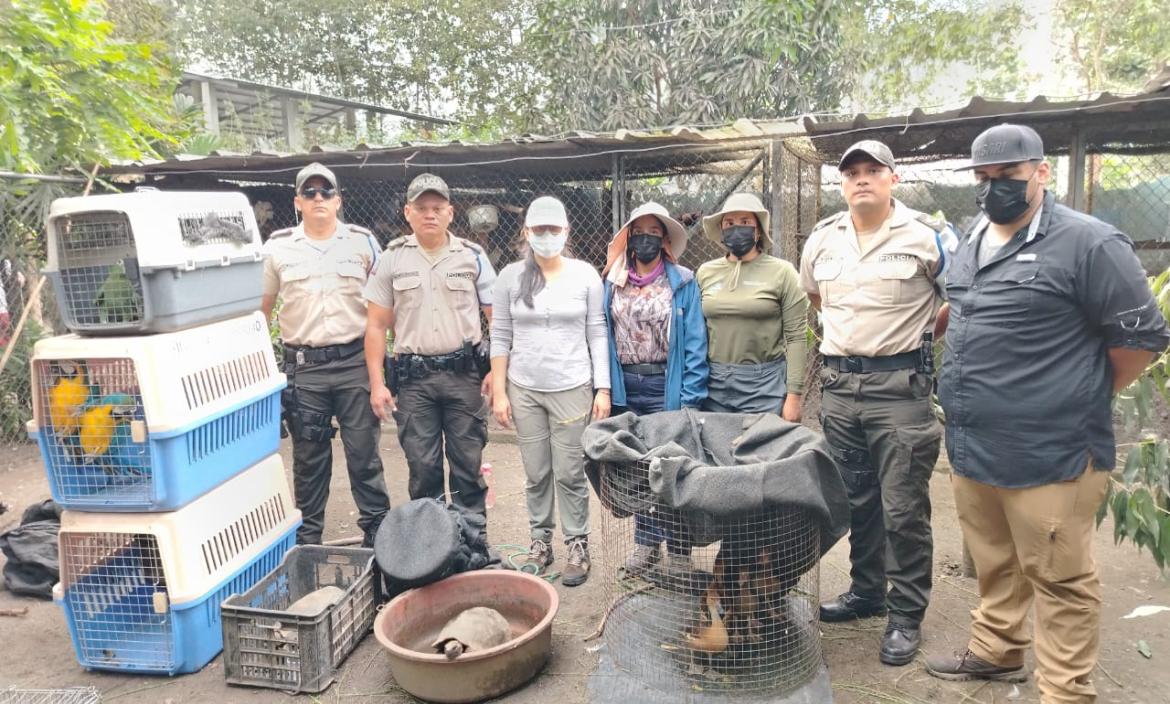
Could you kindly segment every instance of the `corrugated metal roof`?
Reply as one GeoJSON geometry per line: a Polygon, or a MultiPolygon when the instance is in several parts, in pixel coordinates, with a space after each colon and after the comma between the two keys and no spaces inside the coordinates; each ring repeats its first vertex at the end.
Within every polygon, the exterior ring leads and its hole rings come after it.
{"type": "Polygon", "coordinates": [[[458,141],[439,143],[413,141],[392,145],[359,144],[355,149],[340,149],[318,144],[301,153],[267,152],[238,153],[221,151],[205,157],[182,155],[164,160],[151,160],[117,163],[102,172],[115,177],[167,177],[188,180],[203,178],[291,183],[297,171],[306,164],[317,160],[339,171],[339,177],[345,180],[405,181],[424,170],[437,171],[454,186],[571,174],[581,180],[606,178],[612,173],[614,154],[623,154],[627,173],[651,173],[678,168],[677,150],[703,151],[705,162],[742,160],[773,138],[803,135],[803,129],[797,120],[757,121],[742,119],[728,125],[713,127],[678,126],[651,130],[621,130],[611,133],[572,132],[551,136],[527,134],[493,143],[469,143],[458,141]]]}
{"type": "Polygon", "coordinates": [[[906,115],[873,117],[861,114],[835,119],[740,120],[724,126],[678,126],[654,129],[622,129],[608,134],[576,131],[555,135],[526,134],[492,143],[410,141],[392,145],[361,144],[352,150],[317,144],[305,152],[217,152],[205,157],[182,155],[167,159],[115,164],[102,172],[109,177],[181,179],[185,183],[217,179],[289,183],[303,165],[317,160],[339,170],[343,179],[405,182],[423,170],[437,171],[454,186],[509,182],[527,178],[560,178],[569,174],[580,180],[597,180],[612,174],[614,154],[622,154],[627,173],[642,174],[683,170],[676,153],[681,148],[706,154],[705,162],[743,160],[771,139],[807,136],[823,159],[833,162],[849,144],[864,138],[882,139],[902,160],[964,158],[975,135],[990,125],[1009,120],[1030,124],[1040,132],[1050,153],[1063,153],[1078,132],[1090,145],[1130,145],[1135,151],[1151,145],[1163,150],[1170,141],[1170,70],[1169,66],[1147,84],[1145,92],[1127,97],[1107,93],[1087,100],[1052,101],[1042,96],[1026,102],[997,101],[975,96],[963,108],[933,113],[917,108],[906,115]]]}
{"type": "Polygon", "coordinates": [[[1166,67],[1137,95],[1116,95],[1105,93],[1091,99],[1056,101],[1040,96],[1026,102],[992,100],[979,96],[973,97],[963,108],[933,113],[917,108],[905,115],[872,118],[864,113],[833,120],[802,119],[802,123],[818,152],[827,160],[835,160],[851,144],[862,139],[881,139],[901,159],[933,159],[968,156],[971,142],[985,128],[1001,122],[1017,122],[1029,124],[1042,135],[1048,153],[1066,152],[1075,135],[1081,132],[1091,150],[1094,146],[1130,144],[1135,148],[1154,145],[1163,150],[1170,141],[1170,67],[1166,67]]]}

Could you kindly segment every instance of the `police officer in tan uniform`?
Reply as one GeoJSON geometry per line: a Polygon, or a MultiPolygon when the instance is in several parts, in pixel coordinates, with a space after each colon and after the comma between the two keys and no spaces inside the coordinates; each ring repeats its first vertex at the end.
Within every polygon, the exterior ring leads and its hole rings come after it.
{"type": "Polygon", "coordinates": [[[409,467],[409,492],[411,499],[444,496],[443,454],[450,468],[451,502],[483,515],[486,485],[480,476],[482,452],[487,440],[487,408],[483,396],[490,390],[489,359],[481,340],[480,309],[489,317],[496,273],[482,248],[447,231],[453,217],[448,186],[440,177],[427,173],[417,177],[409,184],[404,215],[413,232],[390,243],[364,291],[369,307],[365,353],[373,411],[384,419],[391,412],[397,423],[399,440],[409,467]],[[394,354],[390,372],[384,375],[386,331],[393,328],[394,354]]]}
{"type": "Polygon", "coordinates": [[[368,546],[390,504],[378,449],[380,425],[368,402],[369,390],[363,355],[366,309],[362,291],[379,258],[380,248],[370,231],[338,221],[341,200],[335,175],[320,163],[312,163],[296,174],[294,206],[303,221],[295,227],[274,232],[264,246],[263,313],[270,318],[278,298],[281,302],[278,318],[284,349],[284,369],[290,385],[282,397],[283,414],[293,443],[295,498],[304,518],[296,539],[301,544],[321,543],[332,468],[332,418],[337,418],[346,458],[352,494],[359,511],[358,527],[363,530],[363,545],[368,546]]]}
{"type": "Polygon", "coordinates": [[[902,665],[912,662],[920,643],[920,625],[929,600],[932,567],[929,480],[940,450],[941,428],[932,411],[933,363],[929,345],[942,304],[939,281],[954,237],[945,222],[914,211],[891,196],[898,179],[894,159],[887,145],[867,139],[848,148],[839,163],[843,193],[849,210],[818,223],[805,246],[801,262],[801,285],[821,312],[824,334],[821,350],[824,357],[822,424],[849,492],[851,505],[851,590],[820,606],[821,620],[831,622],[888,614],[890,620],[878,653],[883,664],[902,665]]]}

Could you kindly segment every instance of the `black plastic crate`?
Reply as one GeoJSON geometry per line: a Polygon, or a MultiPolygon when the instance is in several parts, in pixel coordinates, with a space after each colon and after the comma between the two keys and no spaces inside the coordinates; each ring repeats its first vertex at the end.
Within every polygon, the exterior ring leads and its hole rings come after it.
{"type": "Polygon", "coordinates": [[[290,549],[281,565],[243,595],[233,595],[222,603],[225,678],[229,684],[266,687],[296,692],[321,692],[333,682],[338,667],[372,628],[377,602],[374,575],[374,553],[372,549],[304,545],[290,549]],[[297,600],[325,586],[336,586],[345,592],[338,602],[312,615],[295,615],[286,610],[297,600]]]}

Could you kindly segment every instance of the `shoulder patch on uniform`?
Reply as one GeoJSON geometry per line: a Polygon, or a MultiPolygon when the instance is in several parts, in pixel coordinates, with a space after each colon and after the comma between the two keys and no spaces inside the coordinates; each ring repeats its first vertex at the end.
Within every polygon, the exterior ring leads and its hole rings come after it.
{"type": "Polygon", "coordinates": [[[937,232],[941,231],[946,225],[946,221],[941,217],[935,215],[919,212],[915,215],[914,219],[930,228],[932,231],[937,232]]]}
{"type": "Polygon", "coordinates": [[[276,230],[269,234],[268,239],[273,239],[288,236],[292,234],[295,228],[285,228],[276,230]]]}
{"type": "Polygon", "coordinates": [[[464,246],[479,254],[485,253],[483,247],[476,243],[464,238],[459,238],[464,246]]]}
{"type": "Polygon", "coordinates": [[[392,240],[386,245],[385,249],[387,250],[396,249],[401,247],[406,244],[406,236],[399,236],[392,240]]]}
{"type": "Polygon", "coordinates": [[[818,222],[813,226],[812,230],[815,231],[836,223],[849,211],[843,211],[832,215],[818,222]]]}
{"type": "Polygon", "coordinates": [[[346,226],[351,232],[362,235],[373,236],[373,233],[368,229],[362,226],[348,223],[347,222],[346,226]]]}

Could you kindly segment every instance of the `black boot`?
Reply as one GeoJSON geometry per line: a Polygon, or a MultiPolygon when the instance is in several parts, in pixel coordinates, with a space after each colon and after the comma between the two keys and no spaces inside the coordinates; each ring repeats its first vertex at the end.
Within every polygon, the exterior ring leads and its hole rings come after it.
{"type": "Polygon", "coordinates": [[[891,623],[887,628],[881,641],[879,658],[882,663],[893,666],[903,666],[913,661],[920,647],[921,639],[919,628],[899,624],[891,623]]]}
{"type": "Polygon", "coordinates": [[[850,592],[846,592],[835,599],[821,604],[819,610],[821,621],[830,623],[847,621],[875,616],[884,616],[887,612],[884,596],[877,598],[862,597],[850,592]]]}

